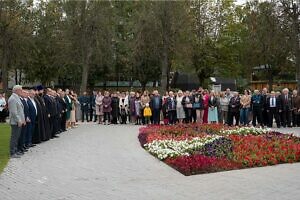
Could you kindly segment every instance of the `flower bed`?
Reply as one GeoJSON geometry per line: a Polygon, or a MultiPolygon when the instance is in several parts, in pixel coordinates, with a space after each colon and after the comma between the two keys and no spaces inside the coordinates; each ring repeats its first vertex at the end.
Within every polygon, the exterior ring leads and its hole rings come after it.
{"type": "Polygon", "coordinates": [[[273,132],[269,129],[253,128],[249,127],[231,128],[216,124],[208,124],[204,125],[196,124],[183,124],[185,125],[167,126],[149,126],[140,129],[139,139],[141,146],[154,156],[185,175],[190,175],[215,172],[254,167],[258,167],[283,163],[291,163],[300,161],[300,138],[292,135],[284,134],[277,132],[273,132]]]}

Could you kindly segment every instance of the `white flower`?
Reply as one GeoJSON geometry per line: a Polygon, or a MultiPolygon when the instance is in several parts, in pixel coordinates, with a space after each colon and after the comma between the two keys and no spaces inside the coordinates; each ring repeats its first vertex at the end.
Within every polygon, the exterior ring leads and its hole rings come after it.
{"type": "Polygon", "coordinates": [[[177,140],[155,140],[150,143],[144,145],[145,149],[149,151],[149,152],[157,157],[161,160],[163,160],[170,157],[175,157],[184,155],[188,156],[193,152],[199,150],[207,144],[214,142],[217,139],[221,138],[223,136],[213,135],[211,136],[207,136],[203,138],[196,137],[191,140],[175,141],[177,140]]]}

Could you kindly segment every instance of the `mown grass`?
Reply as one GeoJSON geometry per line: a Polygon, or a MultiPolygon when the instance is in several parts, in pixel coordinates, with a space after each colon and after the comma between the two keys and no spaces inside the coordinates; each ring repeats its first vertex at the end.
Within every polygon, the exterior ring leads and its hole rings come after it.
{"type": "Polygon", "coordinates": [[[9,124],[0,124],[0,173],[1,173],[7,164],[9,159],[9,152],[10,138],[11,130],[9,124]]]}

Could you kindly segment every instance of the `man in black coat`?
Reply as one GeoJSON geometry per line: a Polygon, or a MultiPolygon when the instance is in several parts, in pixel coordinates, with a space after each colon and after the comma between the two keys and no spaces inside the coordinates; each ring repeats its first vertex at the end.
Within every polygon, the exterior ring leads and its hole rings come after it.
{"type": "Polygon", "coordinates": [[[44,97],[44,87],[40,85],[38,86],[37,87],[37,93],[36,98],[39,102],[41,106],[41,114],[43,115],[43,119],[41,119],[41,123],[43,123],[44,127],[45,128],[41,130],[45,132],[41,134],[42,136],[42,141],[46,141],[50,139],[51,138],[51,134],[50,129],[49,119],[45,102],[44,97]]]}
{"type": "Polygon", "coordinates": [[[39,94],[38,93],[36,89],[36,88],[30,92],[34,94],[33,99],[35,101],[36,105],[37,114],[34,127],[34,131],[32,140],[33,144],[37,144],[40,143],[45,140],[45,123],[43,110],[44,108],[39,99],[41,97],[37,95],[39,94]]]}
{"type": "Polygon", "coordinates": [[[51,89],[49,88],[46,89],[46,94],[44,95],[44,99],[46,108],[47,118],[49,125],[50,138],[56,137],[55,136],[55,116],[57,111],[55,101],[54,103],[55,99],[52,97],[51,93],[51,89]]]}
{"type": "Polygon", "coordinates": [[[229,103],[228,118],[229,118],[228,121],[228,125],[231,126],[233,125],[233,119],[235,119],[235,125],[237,126],[239,125],[240,109],[240,99],[239,94],[238,92],[234,92],[234,96],[230,99],[229,103]]]}
{"type": "Polygon", "coordinates": [[[59,120],[60,118],[59,124],[60,122],[59,129],[60,127],[59,131],[62,132],[66,131],[66,117],[67,105],[65,101],[65,93],[60,89],[58,89],[57,91],[58,97],[57,95],[57,99],[59,103],[59,112],[60,116],[59,120]]]}
{"type": "Polygon", "coordinates": [[[270,97],[268,97],[266,101],[266,105],[267,109],[266,110],[268,114],[269,124],[268,122],[268,127],[272,128],[273,124],[273,119],[275,118],[276,123],[278,128],[280,128],[280,125],[279,112],[282,108],[281,107],[281,101],[276,95],[275,91],[272,91],[270,97]]]}
{"type": "Polygon", "coordinates": [[[284,127],[289,126],[287,127],[291,127],[292,111],[293,106],[292,105],[292,97],[289,93],[289,91],[286,87],[285,90],[284,88],[280,97],[281,102],[282,106],[282,113],[281,111],[282,117],[282,126],[284,127]]]}

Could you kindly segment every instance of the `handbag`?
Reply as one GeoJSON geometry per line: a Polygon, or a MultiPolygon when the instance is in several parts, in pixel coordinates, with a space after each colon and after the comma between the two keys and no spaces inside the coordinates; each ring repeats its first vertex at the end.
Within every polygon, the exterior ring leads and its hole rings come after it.
{"type": "Polygon", "coordinates": [[[193,106],[193,108],[198,109],[202,106],[201,105],[200,103],[194,103],[193,106]]]}

